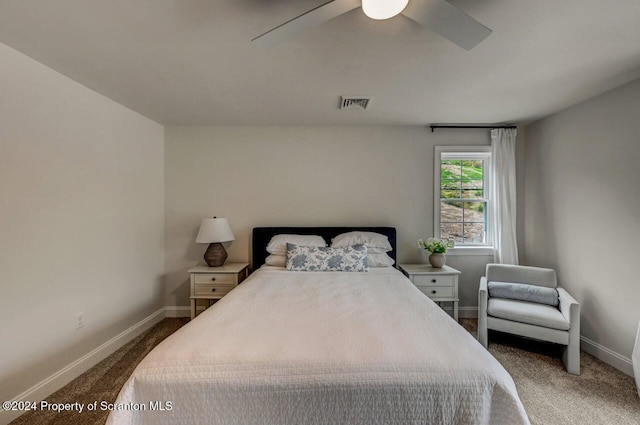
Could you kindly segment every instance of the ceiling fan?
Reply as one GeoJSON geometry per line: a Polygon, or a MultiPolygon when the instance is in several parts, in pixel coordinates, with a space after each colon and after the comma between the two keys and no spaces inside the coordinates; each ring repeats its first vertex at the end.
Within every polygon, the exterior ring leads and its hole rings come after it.
{"type": "Polygon", "coordinates": [[[270,44],[275,43],[290,37],[297,33],[321,24],[361,6],[365,14],[372,19],[381,20],[390,18],[401,13],[405,16],[431,29],[466,50],[470,50],[491,34],[492,30],[486,27],[465,13],[444,0],[332,0],[302,14],[254,38],[251,42],[270,44]]]}

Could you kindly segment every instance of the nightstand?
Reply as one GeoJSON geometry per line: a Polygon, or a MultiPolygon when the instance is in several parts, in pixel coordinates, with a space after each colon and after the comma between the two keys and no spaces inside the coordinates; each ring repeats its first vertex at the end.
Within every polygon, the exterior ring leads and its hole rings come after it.
{"type": "Polygon", "coordinates": [[[190,277],[190,291],[191,313],[191,319],[195,319],[198,300],[207,300],[207,306],[211,305],[211,300],[219,300],[232,290],[248,276],[248,263],[227,263],[220,267],[199,266],[188,270],[190,277]]]}
{"type": "Polygon", "coordinates": [[[399,268],[414,284],[418,289],[434,301],[440,305],[441,302],[453,302],[453,317],[457,322],[458,318],[458,278],[461,272],[451,267],[446,265],[442,268],[433,268],[432,266],[423,264],[400,264],[399,268]]]}

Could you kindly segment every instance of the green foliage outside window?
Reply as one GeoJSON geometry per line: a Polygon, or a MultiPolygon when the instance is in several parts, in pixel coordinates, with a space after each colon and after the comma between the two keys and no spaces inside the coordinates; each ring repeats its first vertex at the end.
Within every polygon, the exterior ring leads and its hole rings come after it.
{"type": "MultiPolygon", "coordinates": [[[[484,198],[484,168],[482,160],[443,160],[441,163],[441,199],[462,199],[467,198],[471,199],[484,198]]],[[[450,201],[449,204],[459,208],[464,208],[481,212],[484,212],[484,203],[476,202],[450,201]]]]}

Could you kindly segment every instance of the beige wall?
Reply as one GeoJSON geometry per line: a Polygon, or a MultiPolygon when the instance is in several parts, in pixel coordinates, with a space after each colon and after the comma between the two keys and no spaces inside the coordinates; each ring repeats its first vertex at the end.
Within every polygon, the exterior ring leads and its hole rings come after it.
{"type": "MultiPolygon", "coordinates": [[[[458,145],[489,144],[488,132],[480,130],[443,130],[431,133],[429,129],[420,127],[167,127],[165,140],[167,305],[188,305],[188,282],[187,269],[203,261],[202,256],[206,247],[194,243],[200,220],[205,217],[216,215],[228,218],[237,238],[228,250],[230,261],[248,261],[250,254],[249,240],[251,228],[257,226],[294,225],[387,225],[396,227],[398,234],[399,262],[420,261],[415,239],[433,235],[433,145],[458,145]]],[[[492,257],[452,257],[449,263],[463,271],[461,293],[463,306],[477,306],[477,286],[485,265],[492,257]]]]}
{"type": "Polygon", "coordinates": [[[84,355],[164,305],[164,294],[161,282],[164,268],[163,127],[90,90],[0,43],[0,382],[0,400],[9,400],[84,355]],[[85,312],[85,326],[76,332],[76,315],[85,312]]]}
{"type": "Polygon", "coordinates": [[[640,81],[636,81],[535,123],[526,128],[525,255],[527,264],[556,268],[561,285],[566,287],[581,304],[582,318],[582,335],[626,357],[630,357],[640,313],[640,277],[635,267],[638,259],[640,236],[640,198],[638,194],[640,179],[640,81]]]}

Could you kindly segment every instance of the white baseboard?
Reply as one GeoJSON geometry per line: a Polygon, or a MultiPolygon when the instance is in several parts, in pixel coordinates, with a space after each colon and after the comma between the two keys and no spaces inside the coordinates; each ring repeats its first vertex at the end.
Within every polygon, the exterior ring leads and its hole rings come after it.
{"type": "Polygon", "coordinates": [[[632,363],[631,359],[624,356],[581,335],[581,349],[606,363],[630,376],[634,376],[632,363]]]}
{"type": "MultiPolygon", "coordinates": [[[[166,313],[165,317],[170,318],[175,318],[190,317],[190,306],[166,306],[165,309],[166,313]]],[[[201,312],[205,310],[205,306],[199,305],[197,308],[197,312],[201,312]]]]}
{"type": "Polygon", "coordinates": [[[477,319],[478,317],[478,308],[476,307],[459,307],[459,318],[473,318],[477,319]]]}
{"type": "MultiPolygon", "coordinates": [[[[88,353],[47,378],[11,399],[13,401],[41,401],[107,357],[145,331],[164,319],[166,307],[163,307],[88,353]]],[[[6,424],[13,420],[25,412],[21,411],[6,411],[0,408],[0,424],[6,424]]]]}
{"type": "Polygon", "coordinates": [[[171,318],[175,318],[190,317],[190,307],[188,306],[169,306],[165,307],[165,317],[171,318]]]}
{"type": "MultiPolygon", "coordinates": [[[[459,318],[473,318],[477,319],[478,310],[477,307],[458,307],[458,314],[459,318]]],[[[453,309],[449,302],[443,302],[443,305],[440,307],[449,314],[452,314],[453,309]]]]}

